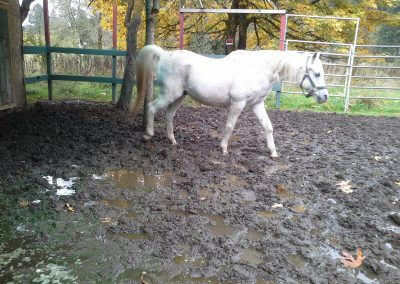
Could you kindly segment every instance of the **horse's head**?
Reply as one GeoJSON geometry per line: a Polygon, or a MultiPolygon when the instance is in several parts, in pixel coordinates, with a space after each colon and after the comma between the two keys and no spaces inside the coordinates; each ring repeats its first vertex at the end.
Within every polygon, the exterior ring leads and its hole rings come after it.
{"type": "Polygon", "coordinates": [[[305,70],[304,75],[300,83],[301,88],[306,97],[314,96],[316,101],[319,103],[325,103],[328,98],[328,93],[324,78],[324,72],[323,68],[322,63],[319,58],[321,52],[316,52],[312,55],[307,58],[305,70]]]}

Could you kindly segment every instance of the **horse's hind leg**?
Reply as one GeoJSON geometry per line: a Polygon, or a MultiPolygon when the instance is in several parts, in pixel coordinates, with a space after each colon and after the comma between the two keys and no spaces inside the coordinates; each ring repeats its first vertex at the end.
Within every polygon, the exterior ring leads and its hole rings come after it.
{"type": "Polygon", "coordinates": [[[154,117],[158,110],[162,109],[168,106],[168,105],[172,102],[165,97],[166,96],[160,95],[152,102],[147,106],[147,122],[146,126],[145,133],[142,137],[146,140],[149,140],[153,135],[154,137],[154,117]]]}
{"type": "Polygon", "coordinates": [[[264,103],[263,101],[260,103],[258,103],[252,106],[252,109],[255,114],[262,125],[264,129],[266,136],[267,144],[271,154],[271,157],[278,157],[275,146],[274,142],[273,133],[273,128],[270,120],[265,109],[264,103]]]}
{"type": "Polygon", "coordinates": [[[166,114],[167,127],[167,131],[168,137],[172,144],[174,145],[178,144],[177,143],[174,137],[173,122],[174,117],[176,112],[179,108],[185,96],[183,95],[171,104],[168,106],[166,114]]]}
{"type": "Polygon", "coordinates": [[[240,115],[246,104],[246,101],[243,101],[239,102],[233,102],[231,103],[227,121],[225,131],[220,145],[222,149],[223,155],[227,155],[228,153],[227,148],[229,139],[233,131],[236,124],[237,120],[240,115]]]}

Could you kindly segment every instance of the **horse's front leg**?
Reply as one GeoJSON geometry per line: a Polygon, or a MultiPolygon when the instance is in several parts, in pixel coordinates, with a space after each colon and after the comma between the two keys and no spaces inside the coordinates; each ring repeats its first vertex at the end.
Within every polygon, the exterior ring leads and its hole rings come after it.
{"type": "Polygon", "coordinates": [[[177,143],[174,137],[173,122],[174,117],[176,112],[179,108],[185,96],[183,96],[179,98],[178,99],[168,106],[166,114],[167,128],[167,134],[169,139],[173,145],[176,145],[177,143]]]}
{"type": "Polygon", "coordinates": [[[241,101],[239,102],[231,102],[230,108],[226,125],[225,131],[220,145],[222,149],[223,155],[227,155],[229,153],[228,152],[227,148],[229,139],[233,131],[236,124],[237,120],[240,115],[246,104],[246,101],[241,101]]]}
{"type": "Polygon", "coordinates": [[[273,128],[270,120],[265,109],[264,102],[265,101],[261,101],[261,102],[256,104],[252,106],[252,109],[255,114],[260,122],[265,132],[266,136],[267,144],[271,154],[271,157],[278,157],[275,146],[274,142],[273,133],[273,128]]]}

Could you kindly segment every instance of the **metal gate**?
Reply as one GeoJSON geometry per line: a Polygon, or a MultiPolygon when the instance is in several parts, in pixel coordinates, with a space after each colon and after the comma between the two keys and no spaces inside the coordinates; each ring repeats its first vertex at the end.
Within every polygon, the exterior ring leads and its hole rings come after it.
{"type": "Polygon", "coordinates": [[[13,99],[11,91],[11,69],[10,52],[9,45],[8,22],[7,11],[0,8],[0,110],[9,106],[13,104],[13,99]]]}

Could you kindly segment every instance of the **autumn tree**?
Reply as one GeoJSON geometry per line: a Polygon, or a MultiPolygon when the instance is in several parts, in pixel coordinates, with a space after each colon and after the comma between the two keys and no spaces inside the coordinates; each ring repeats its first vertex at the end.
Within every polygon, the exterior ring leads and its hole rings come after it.
{"type": "MultiPolygon", "coordinates": [[[[201,14],[186,14],[185,19],[185,46],[198,52],[228,53],[237,48],[250,48],[277,49],[279,44],[280,17],[272,15],[249,14],[245,15],[201,14]],[[226,38],[234,39],[234,45],[230,46],[225,45],[226,38]]],[[[118,48],[128,50],[124,81],[118,106],[126,110],[130,109],[130,101],[132,97],[135,58],[137,48],[142,46],[146,43],[154,43],[164,47],[174,49],[178,47],[179,29],[179,18],[177,14],[182,4],[183,0],[157,1],[162,8],[157,17],[158,24],[154,27],[154,15],[149,8],[152,1],[138,0],[117,0],[118,9],[118,48]],[[147,11],[146,26],[140,25],[141,19],[145,18],[147,11]],[[152,35],[154,29],[154,37],[145,35],[147,26],[147,35],[152,35]],[[143,9],[146,1],[148,9],[143,9]]],[[[283,9],[292,14],[327,15],[362,18],[358,43],[364,43],[371,40],[371,36],[376,33],[381,23],[398,26],[398,15],[387,8],[395,4],[397,0],[359,0],[355,1],[333,0],[320,1],[268,0],[232,0],[220,1],[202,0],[203,6],[209,8],[276,9],[283,9]]],[[[287,38],[319,41],[342,42],[352,42],[354,35],[354,22],[334,20],[322,20],[310,18],[299,18],[291,17],[288,23],[287,32],[287,38]]],[[[111,30],[112,24],[112,7],[113,1],[101,0],[94,0],[93,7],[102,14],[102,27],[111,30]]],[[[193,7],[198,1],[186,1],[188,6],[193,7]]],[[[309,48],[298,43],[296,48],[309,48]]]]}

